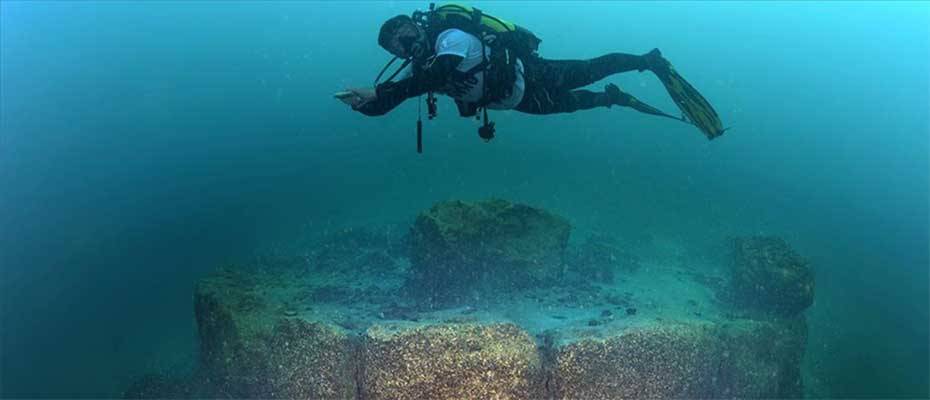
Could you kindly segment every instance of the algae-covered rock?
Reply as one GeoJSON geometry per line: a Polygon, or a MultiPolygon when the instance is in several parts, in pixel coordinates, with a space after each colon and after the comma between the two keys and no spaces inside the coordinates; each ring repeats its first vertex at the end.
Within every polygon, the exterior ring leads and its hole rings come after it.
{"type": "Polygon", "coordinates": [[[353,349],[353,342],[347,334],[330,324],[287,317],[280,312],[275,304],[255,291],[255,287],[242,284],[235,275],[221,273],[200,282],[195,293],[195,304],[200,340],[200,367],[215,397],[286,398],[349,398],[355,395],[353,349]]]}
{"type": "Polygon", "coordinates": [[[790,248],[788,244],[780,237],[758,237],[738,238],[733,241],[731,288],[734,302],[738,305],[750,309],[782,316],[792,316],[804,310],[812,304],[814,295],[814,279],[813,274],[807,262],[790,248]]]}
{"type": "Polygon", "coordinates": [[[361,399],[522,399],[539,398],[543,396],[540,358],[534,342],[525,331],[511,324],[478,325],[474,324],[439,324],[418,327],[393,329],[389,326],[377,325],[367,329],[363,346],[363,367],[361,377],[361,399]]]}
{"type": "Polygon", "coordinates": [[[633,398],[783,398],[800,396],[800,358],[803,353],[806,334],[802,320],[770,321],[736,320],[718,324],[706,321],[682,323],[660,322],[620,331],[605,338],[584,338],[553,348],[552,385],[553,395],[557,398],[585,398],[610,399],[633,398]]]}
{"type": "Polygon", "coordinates": [[[540,209],[501,200],[491,200],[472,203],[453,201],[439,203],[418,215],[410,233],[410,249],[411,275],[407,286],[415,296],[443,304],[454,303],[468,298],[476,292],[529,287],[554,279],[559,270],[571,228],[565,219],[540,209]]]}
{"type": "Polygon", "coordinates": [[[628,329],[606,338],[586,338],[562,346],[555,350],[552,384],[555,398],[575,399],[668,398],[703,398],[714,397],[714,381],[722,352],[721,345],[712,323],[674,324],[668,323],[628,329]]]}

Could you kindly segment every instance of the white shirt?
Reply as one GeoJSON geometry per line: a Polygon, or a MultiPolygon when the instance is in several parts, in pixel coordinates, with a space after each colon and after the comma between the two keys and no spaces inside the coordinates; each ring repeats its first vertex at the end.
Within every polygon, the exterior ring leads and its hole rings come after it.
{"type": "MultiPolygon", "coordinates": [[[[484,61],[482,54],[482,43],[477,37],[458,29],[447,29],[439,34],[434,47],[437,57],[443,55],[456,55],[464,58],[457,67],[458,71],[466,72],[484,61]]],[[[488,109],[511,109],[517,106],[523,98],[525,87],[523,62],[517,59],[516,64],[516,77],[511,96],[502,100],[488,104],[488,109]]],[[[451,97],[467,102],[476,102],[482,98],[483,90],[484,70],[474,74],[476,82],[462,94],[457,95],[445,93],[451,97]]],[[[490,48],[486,48],[486,53],[490,54],[490,48]]]]}

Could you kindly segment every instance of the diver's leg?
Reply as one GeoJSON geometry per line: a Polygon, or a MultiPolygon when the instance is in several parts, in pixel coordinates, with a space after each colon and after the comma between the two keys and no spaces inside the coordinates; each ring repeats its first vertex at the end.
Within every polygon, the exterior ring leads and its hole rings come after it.
{"type": "Polygon", "coordinates": [[[579,110],[584,110],[599,107],[623,106],[632,108],[643,113],[666,117],[678,120],[683,119],[665,113],[660,110],[638,100],[633,96],[623,91],[617,86],[613,84],[608,84],[603,92],[594,92],[586,90],[558,91],[552,91],[543,86],[533,85],[527,88],[522,101],[515,109],[522,112],[534,114],[570,113],[579,110]]]}
{"type": "Polygon", "coordinates": [[[533,79],[547,85],[550,89],[566,91],[589,85],[614,74],[636,70],[641,71],[649,69],[645,56],[621,53],[611,53],[606,55],[586,60],[553,60],[539,59],[533,69],[533,79]]]}
{"type": "Polygon", "coordinates": [[[611,102],[610,96],[605,92],[594,92],[586,90],[560,91],[553,91],[548,88],[542,86],[538,86],[530,90],[525,91],[523,99],[514,109],[525,113],[541,115],[560,113],[570,113],[576,111],[609,106],[611,102]]]}

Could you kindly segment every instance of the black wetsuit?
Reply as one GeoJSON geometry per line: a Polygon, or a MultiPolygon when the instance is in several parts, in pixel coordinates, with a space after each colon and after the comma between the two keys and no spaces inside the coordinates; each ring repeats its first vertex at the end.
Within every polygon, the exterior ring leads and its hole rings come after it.
{"type": "Polygon", "coordinates": [[[636,70],[641,71],[647,69],[642,56],[622,53],[613,53],[587,60],[548,60],[540,58],[524,62],[526,87],[522,101],[514,108],[519,111],[532,114],[570,113],[575,111],[607,106],[611,104],[609,97],[605,91],[595,92],[579,89],[603,79],[613,74],[636,70]]]}
{"type": "MultiPolygon", "coordinates": [[[[635,70],[641,71],[647,69],[643,56],[620,53],[612,53],[588,60],[549,60],[537,57],[523,61],[524,67],[525,89],[523,99],[514,109],[525,113],[536,114],[568,113],[576,111],[611,105],[611,100],[606,92],[595,92],[577,89],[591,84],[613,74],[635,70]]],[[[382,84],[376,88],[377,98],[355,109],[369,116],[383,115],[408,98],[419,96],[430,91],[438,91],[471,78],[455,68],[464,58],[454,55],[438,56],[430,68],[417,71],[409,77],[399,81],[382,84]]]]}
{"type": "Polygon", "coordinates": [[[366,115],[373,116],[384,115],[408,98],[416,97],[431,91],[437,91],[455,82],[467,80],[469,78],[456,69],[463,57],[452,55],[443,55],[437,57],[428,70],[414,65],[409,67],[419,69],[406,78],[395,82],[386,82],[378,85],[375,89],[377,95],[376,99],[354,109],[366,115]]]}

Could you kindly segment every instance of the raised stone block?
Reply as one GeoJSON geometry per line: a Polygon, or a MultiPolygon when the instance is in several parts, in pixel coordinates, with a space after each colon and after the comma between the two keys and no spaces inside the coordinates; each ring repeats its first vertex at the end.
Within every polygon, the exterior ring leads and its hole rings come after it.
{"type": "Polygon", "coordinates": [[[375,325],[367,330],[364,338],[361,381],[361,399],[530,399],[544,397],[540,358],[533,340],[526,332],[512,324],[436,324],[420,326],[375,325]]]}
{"type": "Polygon", "coordinates": [[[413,295],[439,305],[447,305],[468,300],[474,296],[503,289],[510,290],[533,286],[555,279],[559,271],[571,228],[567,220],[543,210],[502,200],[491,200],[471,203],[459,201],[441,202],[419,215],[410,231],[410,250],[411,274],[407,286],[413,295]]]}
{"type": "Polygon", "coordinates": [[[714,394],[713,382],[717,372],[722,351],[712,324],[704,323],[688,324],[659,324],[624,330],[605,338],[590,338],[578,340],[555,349],[552,388],[555,398],[574,399],[681,398],[709,398],[714,394]]]}
{"type": "Polygon", "coordinates": [[[736,320],[722,323],[699,322],[677,323],[656,323],[624,330],[598,338],[582,338],[554,347],[550,389],[555,398],[570,399],[685,398],[773,398],[800,397],[800,357],[803,353],[806,334],[802,320],[772,322],[748,320],[736,320]]]}
{"type": "Polygon", "coordinates": [[[800,367],[805,348],[807,333],[806,320],[802,317],[789,319],[766,321],[742,319],[721,324],[719,328],[721,340],[724,346],[717,383],[717,389],[714,397],[727,398],[799,398],[803,396],[800,367]]]}

